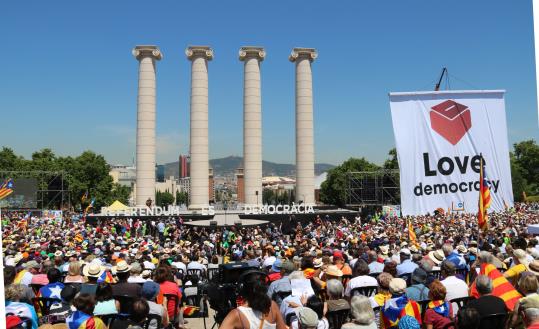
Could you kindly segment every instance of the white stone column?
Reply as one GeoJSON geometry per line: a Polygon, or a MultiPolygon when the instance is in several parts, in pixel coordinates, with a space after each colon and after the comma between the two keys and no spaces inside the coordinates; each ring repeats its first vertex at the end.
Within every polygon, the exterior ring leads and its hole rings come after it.
{"type": "Polygon", "coordinates": [[[302,201],[307,204],[315,204],[314,191],[314,149],[313,126],[312,74],[311,69],[311,64],[317,56],[316,50],[312,48],[294,48],[289,58],[290,62],[295,62],[296,66],[296,99],[295,97],[296,108],[296,192],[295,196],[296,202],[302,201]]]}
{"type": "Polygon", "coordinates": [[[208,73],[207,62],[213,58],[213,50],[207,46],[189,46],[186,51],[187,58],[192,61],[191,72],[191,94],[190,117],[190,199],[189,210],[199,210],[205,208],[209,205],[209,178],[208,180],[209,166],[208,131],[208,73]]]}
{"type": "Polygon", "coordinates": [[[242,47],[239,52],[239,59],[244,62],[244,120],[243,135],[244,143],[243,152],[244,182],[245,204],[262,204],[262,145],[261,104],[260,63],[264,59],[265,55],[264,49],[260,47],[242,47]]]}
{"type": "Polygon", "coordinates": [[[138,83],[137,120],[136,159],[136,206],[144,206],[149,198],[154,205],[155,201],[155,182],[156,148],[155,137],[156,115],[156,92],[155,61],[162,59],[161,51],[155,46],[141,45],[135,47],[132,52],[135,57],[139,62],[139,79],[138,83]]]}

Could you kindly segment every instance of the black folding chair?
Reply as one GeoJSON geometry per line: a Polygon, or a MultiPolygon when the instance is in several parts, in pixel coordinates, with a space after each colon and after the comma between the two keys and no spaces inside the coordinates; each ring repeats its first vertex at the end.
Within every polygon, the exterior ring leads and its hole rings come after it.
{"type": "Polygon", "coordinates": [[[429,273],[436,279],[440,280],[441,278],[441,271],[439,270],[434,270],[429,273]]]}
{"type": "Polygon", "coordinates": [[[41,315],[42,316],[46,316],[50,314],[50,308],[53,304],[57,303],[61,303],[61,299],[56,298],[36,297],[32,299],[33,304],[36,309],[41,315]]]}
{"type": "Polygon", "coordinates": [[[133,304],[133,303],[135,299],[133,296],[125,295],[117,295],[112,297],[120,303],[120,314],[132,314],[133,304]]]}
{"type": "Polygon", "coordinates": [[[378,288],[377,286],[365,286],[363,287],[357,287],[352,289],[350,293],[350,297],[361,295],[368,297],[374,296],[377,292],[378,288]]]}
{"type": "Polygon", "coordinates": [[[458,307],[458,309],[460,309],[464,308],[467,304],[472,298],[473,297],[468,296],[464,296],[466,297],[456,298],[449,301],[452,303],[456,303],[458,307]]]}
{"type": "Polygon", "coordinates": [[[382,273],[369,273],[368,275],[376,279],[378,278],[378,276],[382,273]]]}
{"type": "Polygon", "coordinates": [[[482,329],[504,329],[508,318],[507,313],[496,313],[494,314],[488,315],[481,318],[479,328],[482,329]]]}
{"type": "Polygon", "coordinates": [[[210,268],[212,269],[208,269],[208,280],[211,281],[217,280],[219,275],[219,269],[217,268],[210,268]]]}
{"type": "Polygon", "coordinates": [[[411,275],[413,274],[409,273],[407,273],[399,275],[399,279],[400,278],[406,281],[408,287],[409,286],[411,285],[411,275]]]}
{"type": "Polygon", "coordinates": [[[348,321],[350,313],[350,309],[344,309],[342,310],[327,312],[326,317],[328,320],[330,329],[340,329],[344,323],[348,321]]]}
{"type": "Polygon", "coordinates": [[[156,324],[156,328],[161,328],[162,326],[162,318],[160,315],[154,314],[148,314],[148,317],[147,315],[146,320],[143,325],[143,329],[148,329],[152,322],[155,324],[156,324]]]}
{"type": "Polygon", "coordinates": [[[190,276],[197,276],[200,282],[204,277],[204,272],[202,270],[198,269],[188,269],[187,271],[187,275],[190,276]]]}
{"type": "Polygon", "coordinates": [[[108,314],[104,315],[100,315],[96,316],[99,317],[109,329],[112,325],[115,320],[119,318],[119,315],[117,314],[108,314]]]}

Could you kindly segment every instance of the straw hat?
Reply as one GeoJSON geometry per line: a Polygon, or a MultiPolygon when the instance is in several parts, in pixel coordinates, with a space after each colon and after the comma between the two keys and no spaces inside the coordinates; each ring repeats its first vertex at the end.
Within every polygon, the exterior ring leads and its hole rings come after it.
{"type": "Polygon", "coordinates": [[[330,276],[341,277],[343,276],[343,272],[334,265],[329,265],[326,271],[326,275],[330,276]]]}
{"type": "Polygon", "coordinates": [[[527,255],[525,251],[521,249],[515,249],[513,252],[513,257],[515,257],[519,262],[520,263],[526,266],[530,263],[529,262],[527,259],[527,255]]]}
{"type": "Polygon", "coordinates": [[[442,251],[441,250],[437,250],[435,251],[430,251],[428,254],[429,259],[433,261],[436,265],[440,265],[444,259],[444,255],[442,251]]]}
{"type": "Polygon", "coordinates": [[[400,295],[405,293],[407,285],[406,286],[406,281],[400,278],[394,278],[390,281],[389,286],[390,291],[392,294],[396,294],[400,295]]]}
{"type": "Polygon", "coordinates": [[[93,263],[91,263],[84,267],[83,271],[83,275],[87,277],[99,277],[102,275],[104,271],[101,266],[97,263],[91,262],[93,263]]]}
{"type": "Polygon", "coordinates": [[[529,263],[528,267],[529,271],[533,272],[535,275],[539,275],[539,260],[533,260],[533,261],[529,263]]]}

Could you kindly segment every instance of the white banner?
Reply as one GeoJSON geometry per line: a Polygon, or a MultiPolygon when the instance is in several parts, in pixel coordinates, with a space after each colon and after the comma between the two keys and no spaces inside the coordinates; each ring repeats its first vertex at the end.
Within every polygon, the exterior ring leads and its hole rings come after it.
{"type": "Polygon", "coordinates": [[[401,202],[403,215],[416,215],[432,213],[437,209],[454,209],[456,205],[462,206],[464,212],[476,213],[478,208],[480,156],[483,156],[485,164],[485,177],[490,187],[492,202],[489,211],[500,211],[513,206],[513,199],[506,122],[504,96],[505,90],[493,91],[450,91],[436,92],[390,93],[390,102],[400,173],[401,202]]]}

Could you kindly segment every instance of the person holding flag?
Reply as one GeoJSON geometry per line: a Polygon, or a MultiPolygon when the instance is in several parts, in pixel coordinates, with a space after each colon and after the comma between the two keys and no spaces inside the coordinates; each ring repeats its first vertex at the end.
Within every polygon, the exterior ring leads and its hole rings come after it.
{"type": "MultiPolygon", "coordinates": [[[[522,296],[507,279],[500,272],[493,264],[494,260],[494,256],[490,253],[486,251],[481,251],[478,257],[478,261],[480,265],[480,271],[479,276],[485,276],[491,279],[492,283],[492,290],[490,294],[493,296],[500,297],[503,301],[509,311],[513,311],[514,307],[522,296]]],[[[470,297],[479,298],[482,292],[477,289],[476,279],[472,284],[470,288],[470,297]]]]}
{"type": "Polygon", "coordinates": [[[89,205],[85,208],[84,215],[85,217],[86,215],[91,208],[92,210],[93,206],[94,208],[95,198],[92,198],[92,199],[89,205]]]}
{"type": "Polygon", "coordinates": [[[83,204],[88,198],[88,190],[86,190],[86,191],[81,198],[81,204],[83,204]]]}
{"type": "Polygon", "coordinates": [[[419,250],[420,248],[420,246],[417,240],[416,234],[412,225],[412,221],[410,218],[408,221],[408,228],[409,240],[410,244],[414,246],[419,250]]]}

